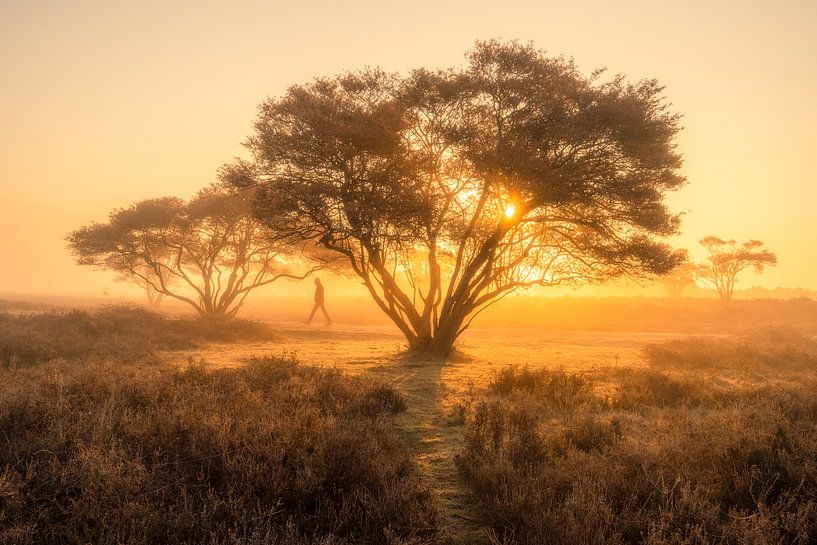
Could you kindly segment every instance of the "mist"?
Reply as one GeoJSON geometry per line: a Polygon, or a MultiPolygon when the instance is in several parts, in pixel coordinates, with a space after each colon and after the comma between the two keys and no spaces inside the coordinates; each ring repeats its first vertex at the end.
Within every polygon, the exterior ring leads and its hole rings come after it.
{"type": "Polygon", "coordinates": [[[436,545],[817,543],[817,230],[814,222],[817,71],[817,3],[798,0],[779,7],[764,2],[610,3],[314,3],[286,5],[253,1],[122,5],[96,1],[0,4],[0,119],[0,437],[0,544],[436,545]]]}

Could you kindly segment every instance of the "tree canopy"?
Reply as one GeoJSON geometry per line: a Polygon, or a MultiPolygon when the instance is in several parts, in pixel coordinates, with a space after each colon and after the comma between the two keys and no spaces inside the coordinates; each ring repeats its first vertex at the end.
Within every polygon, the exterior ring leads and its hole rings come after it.
{"type": "Polygon", "coordinates": [[[78,263],[116,271],[141,286],[148,286],[152,292],[184,302],[194,308],[204,318],[231,318],[236,314],[251,291],[281,278],[301,279],[317,269],[317,265],[297,273],[290,270],[287,256],[294,248],[279,241],[251,214],[252,190],[235,191],[213,186],[201,191],[188,201],[173,197],[144,200],[127,208],[114,210],[105,223],[94,223],[70,233],[67,238],[71,250],[78,263]]]}
{"type": "Polygon", "coordinates": [[[598,281],[621,275],[649,276],[668,272],[682,260],[660,239],[677,231],[680,219],[664,205],[664,194],[685,182],[678,172],[682,160],[674,145],[679,118],[669,111],[656,80],[629,83],[623,76],[582,75],[571,61],[547,56],[529,44],[478,41],[464,68],[436,71],[418,69],[403,77],[377,70],[365,70],[293,86],[281,97],[263,102],[248,146],[253,158],[224,167],[223,179],[238,187],[257,187],[256,216],[270,228],[293,239],[312,241],[343,256],[381,309],[401,329],[413,349],[447,353],[480,310],[517,289],[577,282],[598,281]]]}

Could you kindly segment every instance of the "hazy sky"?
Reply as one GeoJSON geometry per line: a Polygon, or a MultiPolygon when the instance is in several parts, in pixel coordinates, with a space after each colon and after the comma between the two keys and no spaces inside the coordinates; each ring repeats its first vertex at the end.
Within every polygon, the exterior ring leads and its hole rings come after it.
{"type": "Polygon", "coordinates": [[[103,220],[109,210],[145,198],[170,194],[188,196],[213,180],[216,167],[242,152],[241,143],[250,132],[258,103],[294,83],[368,65],[401,71],[414,67],[444,67],[463,63],[463,53],[477,39],[498,38],[529,40],[553,54],[571,55],[586,73],[602,65],[633,78],[656,77],[667,86],[666,95],[685,119],[679,140],[689,184],[670,198],[674,209],[687,212],[678,245],[694,248],[702,235],[762,239],[778,254],[781,264],[761,277],[747,277],[742,285],[817,287],[817,107],[817,0],[768,1],[496,2],[455,1],[375,2],[160,2],[0,0],[0,252],[5,262],[0,269],[0,292],[100,294],[104,286],[117,290],[109,275],[74,266],[62,240],[66,232],[92,220],[103,220]]]}

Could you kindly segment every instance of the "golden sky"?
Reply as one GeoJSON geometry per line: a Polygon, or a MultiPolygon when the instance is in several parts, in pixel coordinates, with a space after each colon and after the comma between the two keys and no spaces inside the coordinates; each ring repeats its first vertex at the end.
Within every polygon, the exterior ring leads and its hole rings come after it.
{"type": "Polygon", "coordinates": [[[6,257],[0,271],[0,292],[100,295],[103,289],[120,290],[110,275],[75,266],[65,249],[64,233],[95,219],[103,220],[109,210],[145,198],[172,194],[186,197],[213,180],[217,166],[243,152],[240,144],[250,132],[257,105],[268,96],[281,94],[290,84],[367,65],[400,71],[415,67],[444,67],[463,63],[463,54],[476,39],[499,38],[529,40],[551,53],[572,56],[585,72],[603,66],[633,78],[656,77],[667,86],[667,97],[684,116],[679,142],[689,184],[670,199],[674,209],[686,212],[682,234],[675,242],[699,255],[696,241],[707,233],[736,239],[759,238],[778,254],[781,265],[756,278],[750,275],[740,284],[817,288],[817,107],[817,0],[748,1],[622,2],[609,1],[531,2],[420,1],[389,4],[381,1],[215,2],[21,1],[0,0],[0,255],[6,257]]]}

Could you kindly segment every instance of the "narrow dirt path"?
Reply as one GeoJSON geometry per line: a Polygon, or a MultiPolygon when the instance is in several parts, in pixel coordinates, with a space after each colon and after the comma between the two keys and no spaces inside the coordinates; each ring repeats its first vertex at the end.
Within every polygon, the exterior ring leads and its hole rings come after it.
{"type": "Polygon", "coordinates": [[[418,460],[437,498],[444,530],[454,544],[471,545],[488,544],[486,528],[479,523],[476,507],[470,494],[461,479],[454,462],[454,457],[461,449],[462,428],[450,424],[448,420],[446,399],[448,394],[442,376],[445,365],[437,361],[397,359],[389,363],[368,370],[371,375],[398,388],[407,398],[408,408],[398,420],[406,437],[416,445],[418,460]]]}

